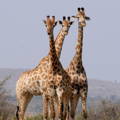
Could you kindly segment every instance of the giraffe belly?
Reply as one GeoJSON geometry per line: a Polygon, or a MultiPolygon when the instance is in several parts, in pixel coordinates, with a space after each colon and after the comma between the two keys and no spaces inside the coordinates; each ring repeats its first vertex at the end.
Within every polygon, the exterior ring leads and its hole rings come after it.
{"type": "Polygon", "coordinates": [[[29,89],[28,89],[31,94],[36,95],[42,95],[43,93],[51,97],[55,96],[56,92],[55,88],[47,85],[47,80],[42,81],[44,80],[37,80],[32,84],[30,85],[29,89]]]}
{"type": "Polygon", "coordinates": [[[46,86],[42,84],[45,83],[41,80],[34,80],[33,83],[32,81],[30,85],[29,83],[29,87],[27,87],[28,90],[31,94],[36,95],[42,95],[45,90],[46,87],[44,87],[46,86]]]}
{"type": "Polygon", "coordinates": [[[82,74],[77,74],[76,76],[76,74],[71,76],[72,80],[71,78],[71,85],[73,89],[72,92],[72,94],[80,94],[81,91],[87,91],[87,79],[85,75],[81,73],[82,74]]]}

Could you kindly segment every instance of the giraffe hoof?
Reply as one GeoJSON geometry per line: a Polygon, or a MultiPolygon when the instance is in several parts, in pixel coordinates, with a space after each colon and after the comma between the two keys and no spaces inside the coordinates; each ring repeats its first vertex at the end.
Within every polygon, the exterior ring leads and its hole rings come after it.
{"type": "Polygon", "coordinates": [[[83,118],[86,120],[88,116],[87,117],[87,113],[83,113],[83,118]]]}

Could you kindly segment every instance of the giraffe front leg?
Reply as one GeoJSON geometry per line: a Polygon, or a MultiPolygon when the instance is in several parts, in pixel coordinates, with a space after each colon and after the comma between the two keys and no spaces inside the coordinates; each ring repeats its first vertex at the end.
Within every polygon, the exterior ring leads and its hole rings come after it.
{"type": "Polygon", "coordinates": [[[70,120],[70,107],[68,103],[67,114],[66,112],[67,116],[66,114],[66,119],[64,120],[70,120]]]}
{"type": "Polygon", "coordinates": [[[76,95],[72,95],[70,101],[70,116],[72,120],[75,120],[75,114],[77,106],[79,99],[79,95],[74,94],[76,95]]]}
{"type": "Polygon", "coordinates": [[[51,97],[50,104],[50,118],[51,120],[55,120],[55,108],[54,101],[51,97]]]}
{"type": "Polygon", "coordinates": [[[86,92],[83,92],[81,95],[82,108],[82,115],[85,120],[87,119],[87,96],[86,92]]]}
{"type": "Polygon", "coordinates": [[[48,97],[47,96],[43,96],[43,116],[44,120],[48,120],[48,97]]]}
{"type": "Polygon", "coordinates": [[[64,98],[63,100],[64,96],[63,97],[64,93],[63,95],[63,89],[60,87],[59,86],[56,90],[57,96],[57,101],[58,115],[58,120],[65,120],[63,119],[64,105],[64,98]]]}
{"type": "Polygon", "coordinates": [[[64,93],[63,102],[64,106],[63,110],[64,108],[63,115],[63,119],[65,120],[69,120],[69,104],[70,96],[65,94],[64,93]]]}
{"type": "Polygon", "coordinates": [[[63,113],[64,105],[62,100],[59,100],[58,107],[58,120],[63,120],[63,113]]]}
{"type": "Polygon", "coordinates": [[[61,96],[58,96],[57,103],[57,115],[58,119],[57,117],[58,120],[63,120],[63,114],[64,108],[63,101],[61,96]]]}

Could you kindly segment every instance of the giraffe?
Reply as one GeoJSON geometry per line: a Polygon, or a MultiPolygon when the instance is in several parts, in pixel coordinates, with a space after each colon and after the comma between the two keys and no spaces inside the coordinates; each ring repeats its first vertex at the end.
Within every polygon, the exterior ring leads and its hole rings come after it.
{"type": "MultiPolygon", "coordinates": [[[[42,101],[47,101],[44,103],[48,104],[48,101],[52,102],[53,102],[52,100],[50,101],[51,97],[50,96],[54,97],[54,95],[56,99],[61,98],[58,100],[59,116],[60,120],[62,120],[63,115],[62,108],[63,103],[61,104],[60,100],[63,102],[61,96],[66,96],[64,95],[69,92],[65,92],[68,90],[69,79],[70,79],[67,74],[62,67],[62,65],[58,62],[59,64],[59,69],[54,70],[56,71],[57,70],[60,72],[57,72],[57,76],[55,77],[53,77],[53,74],[52,69],[48,69],[50,65],[50,54],[49,52],[48,57],[43,58],[41,61],[41,65],[38,65],[40,66],[33,69],[23,73],[22,74],[19,78],[16,85],[16,95],[18,104],[17,109],[16,115],[17,119],[18,120],[23,120],[24,118],[24,114],[26,110],[27,106],[34,95],[43,95],[43,99],[44,98],[46,99],[42,101]],[[56,85],[53,80],[54,79],[55,79],[56,78],[56,85]],[[61,66],[62,69],[60,69],[61,66]],[[62,94],[61,92],[62,90],[62,94]],[[56,86],[58,87],[55,87],[56,86]]],[[[50,31],[54,32],[50,29],[52,29],[55,27],[56,23],[54,18],[53,16],[52,20],[48,16],[46,21],[47,31],[52,32],[50,31]],[[53,25],[51,21],[52,21],[53,19],[54,23],[53,25]]],[[[48,112],[44,113],[46,115],[45,118],[47,119],[48,115],[47,117],[48,112]]],[[[47,107],[45,104],[44,108],[47,107]]],[[[54,117],[54,116],[55,115],[51,116],[54,117]]],[[[57,56],[56,58],[58,59],[57,56]]],[[[55,71],[54,74],[56,73],[55,71]]],[[[54,56],[55,58],[55,55],[54,56]]]]}
{"type": "Polygon", "coordinates": [[[69,75],[71,78],[71,85],[73,89],[72,88],[73,92],[72,90],[72,96],[70,98],[70,115],[72,119],[75,119],[75,113],[76,109],[79,99],[80,98],[81,98],[82,106],[82,111],[83,115],[82,113],[84,119],[87,119],[87,111],[86,104],[87,100],[88,86],[87,77],[83,64],[82,59],[82,55],[83,39],[83,29],[86,25],[86,20],[87,20],[91,19],[85,15],[85,13],[84,8],[78,8],[78,12],[76,16],[72,16],[75,18],[77,18],[78,22],[78,38],[76,48],[76,52],[67,69],[66,70],[69,75]]]}
{"type": "MultiPolygon", "coordinates": [[[[68,35],[69,29],[70,27],[73,23],[73,21],[70,21],[70,17],[68,15],[67,20],[65,16],[63,16],[63,21],[59,21],[59,23],[62,27],[55,40],[55,46],[57,57],[60,58],[62,48],[64,40],[66,35],[68,35]]],[[[48,98],[44,98],[44,104],[45,106],[44,113],[47,114],[46,116],[48,116],[48,107],[48,103],[46,103],[48,100],[48,98]]],[[[54,104],[51,104],[50,108],[51,106],[50,110],[53,111],[54,111],[54,104]]],[[[47,60],[46,58],[46,62],[48,62],[47,59],[48,61],[48,56],[46,56],[47,60]]],[[[40,62],[40,64],[36,67],[39,67],[39,65],[43,64],[40,62]]],[[[44,57],[43,60],[45,59],[44,57]]],[[[55,116],[54,114],[53,116],[55,116]]]]}
{"type": "MultiPolygon", "coordinates": [[[[59,120],[63,120],[65,119],[67,114],[66,112],[68,107],[69,99],[70,95],[71,95],[70,78],[67,73],[63,68],[56,53],[54,38],[54,37],[52,29],[51,31],[48,29],[52,27],[49,26],[49,22],[50,24],[53,22],[50,18],[46,21],[44,21],[45,25],[46,25],[47,31],[49,38],[50,49],[49,56],[49,60],[50,66],[49,70],[48,79],[50,83],[49,83],[51,87],[51,83],[53,87],[54,86],[52,89],[53,89],[54,87],[54,96],[56,95],[55,99],[53,99],[53,95],[52,95],[49,100],[50,100],[50,105],[51,103],[54,104],[53,100],[55,100],[55,102],[56,102],[58,106],[57,105],[58,109],[58,118],[59,120]]],[[[55,116],[51,116],[54,117],[51,119],[55,119],[55,116]]],[[[54,106],[52,104],[51,108],[54,106]]],[[[53,90],[52,90],[52,94],[53,94],[53,90]]],[[[47,100],[46,102],[49,104],[47,100]]],[[[54,19],[53,20],[56,18],[54,17],[53,17],[54,19]]],[[[53,112],[55,112],[54,110],[53,112]]],[[[47,96],[46,97],[47,99],[47,96]]]]}
{"type": "MultiPolygon", "coordinates": [[[[63,21],[59,21],[59,23],[62,27],[55,40],[55,45],[56,53],[59,59],[60,57],[62,48],[64,40],[66,35],[68,35],[69,29],[70,27],[73,23],[73,21],[70,21],[70,17],[68,15],[67,20],[65,16],[63,16],[63,21]]],[[[37,68],[43,64],[44,63],[45,63],[44,66],[46,66],[46,70],[48,68],[47,63],[49,63],[48,59],[49,61],[48,56],[47,56],[43,58],[38,65],[37,68]]],[[[48,107],[47,105],[49,104],[45,102],[49,101],[48,100],[48,98],[44,98],[44,105],[45,105],[44,109],[45,107],[44,111],[45,115],[46,113],[47,115],[44,116],[48,116],[48,107]]],[[[53,110],[54,111],[53,107],[54,109],[54,104],[51,105],[51,110],[53,110]]],[[[55,116],[54,114],[53,116],[55,116]]]]}

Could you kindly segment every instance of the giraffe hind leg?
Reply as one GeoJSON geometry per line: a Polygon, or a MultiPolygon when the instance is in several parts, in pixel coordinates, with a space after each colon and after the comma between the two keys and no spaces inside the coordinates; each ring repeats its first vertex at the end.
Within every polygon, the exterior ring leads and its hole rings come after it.
{"type": "Polygon", "coordinates": [[[63,120],[63,117],[64,105],[62,100],[59,100],[58,103],[58,120],[63,120]]]}
{"type": "Polygon", "coordinates": [[[63,110],[64,108],[63,115],[63,119],[65,120],[69,120],[69,97],[68,96],[64,96],[64,105],[63,110]]]}
{"type": "Polygon", "coordinates": [[[50,102],[50,120],[55,120],[55,107],[54,104],[55,106],[54,101],[51,97],[50,102]]]}
{"type": "Polygon", "coordinates": [[[27,106],[32,98],[32,95],[30,94],[26,94],[28,95],[21,96],[19,100],[19,106],[17,107],[16,118],[18,115],[18,119],[16,120],[24,120],[24,116],[27,106]]]}
{"type": "Polygon", "coordinates": [[[17,106],[16,117],[17,120],[19,120],[19,106],[17,106]]]}
{"type": "Polygon", "coordinates": [[[75,120],[75,114],[76,110],[79,100],[79,95],[73,95],[70,100],[70,116],[72,120],[75,120]]]}
{"type": "Polygon", "coordinates": [[[48,102],[49,100],[47,96],[43,96],[43,118],[44,120],[48,120],[48,102]]]}
{"type": "Polygon", "coordinates": [[[81,95],[82,108],[82,117],[86,120],[88,116],[87,115],[87,93],[85,92],[84,91],[81,95]]]}

